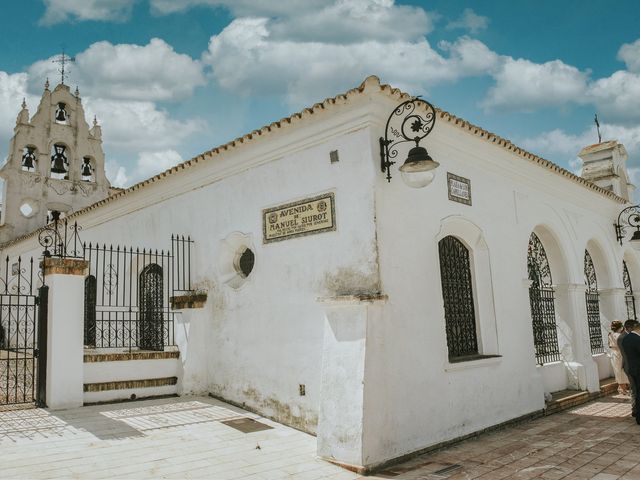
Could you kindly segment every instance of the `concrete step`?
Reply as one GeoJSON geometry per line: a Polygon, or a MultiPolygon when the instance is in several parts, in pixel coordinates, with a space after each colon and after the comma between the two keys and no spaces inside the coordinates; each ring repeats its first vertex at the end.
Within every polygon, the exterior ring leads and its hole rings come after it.
{"type": "Polygon", "coordinates": [[[178,381],[181,370],[180,356],[177,350],[160,352],[150,351],[133,351],[129,352],[115,351],[108,352],[91,350],[85,350],[84,361],[84,404],[91,404],[178,394],[178,381]]]}
{"type": "Polygon", "coordinates": [[[552,400],[546,404],[544,411],[545,415],[547,415],[571,408],[578,405],[586,403],[594,397],[587,391],[565,390],[552,393],[552,400]]]}

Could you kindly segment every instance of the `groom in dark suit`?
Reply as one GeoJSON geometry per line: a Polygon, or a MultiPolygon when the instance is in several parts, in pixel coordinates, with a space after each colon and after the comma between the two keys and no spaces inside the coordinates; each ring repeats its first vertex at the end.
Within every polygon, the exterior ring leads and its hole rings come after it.
{"type": "MultiPolygon", "coordinates": [[[[638,388],[640,385],[640,322],[634,325],[632,332],[625,336],[622,342],[622,347],[624,351],[627,370],[628,374],[638,388]]],[[[640,394],[637,390],[633,409],[636,413],[636,423],[640,425],[640,394]]]]}

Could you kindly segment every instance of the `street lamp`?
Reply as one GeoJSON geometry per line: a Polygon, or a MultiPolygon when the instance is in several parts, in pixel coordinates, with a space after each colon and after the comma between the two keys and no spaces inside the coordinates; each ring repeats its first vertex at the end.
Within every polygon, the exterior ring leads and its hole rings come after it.
{"type": "Polygon", "coordinates": [[[633,205],[622,210],[619,215],[617,221],[614,225],[617,239],[621,246],[626,235],[626,228],[629,227],[636,228],[630,240],[631,245],[635,250],[640,250],[640,205],[633,205]]]}
{"type": "Polygon", "coordinates": [[[425,148],[419,145],[420,141],[430,134],[434,127],[436,118],[435,108],[429,103],[419,98],[415,97],[397,106],[390,115],[386,123],[384,136],[379,139],[380,145],[381,169],[390,183],[391,179],[390,167],[397,162],[391,160],[398,156],[398,145],[408,142],[415,142],[415,146],[409,150],[408,156],[403,165],[399,168],[404,182],[410,187],[419,188],[428,185],[433,179],[435,175],[434,171],[440,164],[432,159],[425,148]],[[417,112],[418,105],[426,107],[426,113],[417,112]]]}

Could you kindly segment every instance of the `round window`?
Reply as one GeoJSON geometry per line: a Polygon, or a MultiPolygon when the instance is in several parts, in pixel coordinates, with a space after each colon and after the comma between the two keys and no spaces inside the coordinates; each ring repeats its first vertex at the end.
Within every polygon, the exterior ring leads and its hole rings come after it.
{"type": "Polygon", "coordinates": [[[235,266],[238,273],[245,278],[249,276],[252,271],[254,267],[255,260],[255,256],[253,252],[250,248],[245,248],[239,256],[235,266]]]}

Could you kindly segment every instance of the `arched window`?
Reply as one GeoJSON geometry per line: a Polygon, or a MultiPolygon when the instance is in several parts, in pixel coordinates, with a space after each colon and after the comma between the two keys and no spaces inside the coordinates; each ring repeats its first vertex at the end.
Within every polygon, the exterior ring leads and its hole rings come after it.
{"type": "Polygon", "coordinates": [[[96,347],[96,312],[97,290],[97,281],[95,276],[90,275],[85,278],[84,303],[84,342],[85,346],[96,347]]]}
{"type": "Polygon", "coordinates": [[[626,262],[623,259],[623,282],[625,289],[625,300],[627,312],[627,320],[637,320],[636,312],[635,299],[633,292],[632,285],[626,262]]]}
{"type": "Polygon", "coordinates": [[[139,276],[139,294],[138,298],[139,314],[139,326],[138,337],[139,347],[144,349],[160,351],[164,350],[163,320],[163,311],[164,307],[163,298],[163,268],[156,264],[149,264],[142,271],[139,276]]]}
{"type": "Polygon", "coordinates": [[[586,290],[585,295],[590,343],[592,353],[603,353],[604,351],[601,328],[599,304],[599,296],[596,273],[592,259],[588,251],[585,249],[584,262],[584,271],[586,290]]]}
{"type": "Polygon", "coordinates": [[[536,233],[532,233],[528,245],[527,259],[528,277],[531,282],[529,289],[529,294],[536,360],[539,365],[560,360],[554,300],[554,290],[552,284],[551,272],[546,252],[536,233]]]}
{"type": "Polygon", "coordinates": [[[458,360],[462,357],[475,356],[479,355],[476,328],[476,322],[469,251],[461,241],[452,236],[448,236],[439,241],[439,255],[442,291],[444,305],[446,334],[449,358],[458,360]]]}

